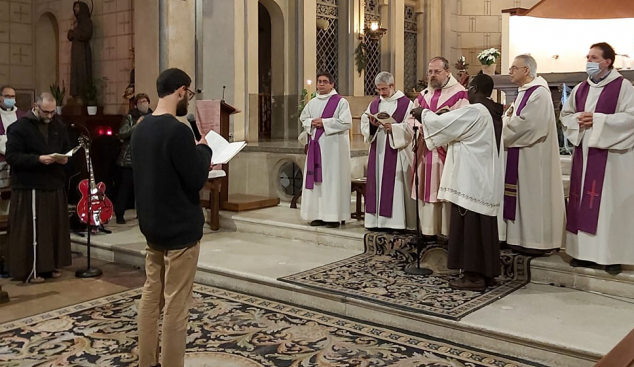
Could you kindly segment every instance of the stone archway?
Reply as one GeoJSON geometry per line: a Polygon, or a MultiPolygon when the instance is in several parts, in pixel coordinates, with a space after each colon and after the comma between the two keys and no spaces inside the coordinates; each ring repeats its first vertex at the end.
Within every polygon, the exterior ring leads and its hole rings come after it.
{"type": "Polygon", "coordinates": [[[275,139],[284,138],[285,122],[283,105],[285,96],[285,60],[286,56],[284,27],[285,21],[280,5],[274,0],[258,0],[258,51],[259,61],[258,76],[260,96],[258,106],[258,140],[275,139]]]}
{"type": "Polygon", "coordinates": [[[35,63],[36,85],[36,93],[49,92],[49,86],[59,80],[59,27],[55,15],[50,12],[46,12],[39,17],[35,25],[35,63]]]}

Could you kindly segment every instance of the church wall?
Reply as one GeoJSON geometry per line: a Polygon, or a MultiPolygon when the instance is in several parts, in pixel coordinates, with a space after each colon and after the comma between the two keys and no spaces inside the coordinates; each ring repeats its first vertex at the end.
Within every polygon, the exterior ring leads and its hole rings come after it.
{"type": "Polygon", "coordinates": [[[0,3],[0,85],[5,84],[9,84],[19,89],[35,91],[34,55],[33,6],[30,1],[2,0],[0,3]]]}
{"type": "Polygon", "coordinates": [[[540,0],[444,0],[446,7],[444,17],[447,21],[447,26],[444,30],[444,35],[447,47],[445,51],[452,66],[459,56],[464,56],[470,65],[469,72],[473,75],[481,70],[481,65],[476,56],[483,50],[494,47],[501,51],[503,55],[497,62],[498,73],[502,69],[501,65],[507,51],[502,48],[502,35],[503,29],[502,10],[516,7],[531,8],[540,0]]]}
{"type": "MultiPolygon", "coordinates": [[[[122,97],[124,91],[130,81],[130,74],[133,64],[133,57],[130,49],[134,47],[133,26],[133,0],[103,0],[94,2],[94,8],[92,16],[93,26],[93,37],[91,41],[93,56],[93,77],[101,86],[101,93],[99,97],[99,103],[104,106],[104,114],[119,114],[127,112],[127,103],[122,97]]],[[[70,83],[70,56],[71,44],[67,39],[67,32],[73,20],[73,0],[33,0],[33,19],[37,20],[42,14],[49,13],[53,14],[57,20],[59,27],[59,78],[69,89],[70,83]]],[[[85,1],[89,7],[93,4],[89,1],[85,1]]],[[[31,69],[31,75],[35,76],[35,71],[31,69]]]]}

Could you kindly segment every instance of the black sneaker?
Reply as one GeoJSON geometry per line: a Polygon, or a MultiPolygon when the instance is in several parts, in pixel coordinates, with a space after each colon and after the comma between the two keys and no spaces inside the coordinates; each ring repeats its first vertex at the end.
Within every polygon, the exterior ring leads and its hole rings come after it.
{"type": "Polygon", "coordinates": [[[613,265],[607,265],[605,266],[605,270],[608,274],[613,275],[617,275],[621,273],[622,272],[622,268],[620,264],[615,264],[613,265]]]}
{"type": "Polygon", "coordinates": [[[126,224],[126,220],[122,217],[117,217],[116,222],[118,224],[126,224]]]}

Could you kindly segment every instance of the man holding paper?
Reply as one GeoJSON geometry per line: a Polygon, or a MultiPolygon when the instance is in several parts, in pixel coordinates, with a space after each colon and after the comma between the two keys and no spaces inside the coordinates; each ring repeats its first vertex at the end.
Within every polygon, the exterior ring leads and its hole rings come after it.
{"type": "Polygon", "coordinates": [[[334,78],[328,73],[319,73],[317,77],[317,96],[308,103],[302,112],[300,120],[305,131],[308,135],[308,146],[307,157],[304,170],[305,174],[302,194],[301,217],[313,226],[325,226],[331,228],[339,227],[340,222],[350,220],[351,186],[350,147],[348,130],[352,127],[352,118],[348,102],[340,96],[334,88],[334,78]]]}
{"type": "MultiPolygon", "coordinates": [[[[9,224],[10,228],[7,252],[10,276],[17,279],[27,280],[33,268],[33,216],[36,214],[37,250],[36,274],[45,277],[56,277],[60,275],[57,269],[71,265],[69,222],[66,191],[67,179],[62,165],[68,162],[66,154],[70,149],[66,126],[55,117],[56,101],[50,93],[44,93],[38,97],[35,108],[9,126],[6,154],[6,159],[11,167],[11,185],[12,191],[9,214],[9,224]],[[35,195],[35,204],[31,201],[35,195]]],[[[43,278],[29,278],[29,282],[43,282],[43,278]]]]}
{"type": "Polygon", "coordinates": [[[410,147],[412,142],[413,134],[406,121],[412,107],[412,102],[400,91],[396,91],[392,74],[385,72],[380,72],[375,79],[375,83],[379,97],[372,101],[361,119],[361,129],[366,142],[371,144],[367,170],[367,178],[365,198],[366,209],[365,214],[365,227],[372,229],[415,229],[415,201],[410,197],[411,189],[410,174],[413,162],[413,153],[410,147]]]}

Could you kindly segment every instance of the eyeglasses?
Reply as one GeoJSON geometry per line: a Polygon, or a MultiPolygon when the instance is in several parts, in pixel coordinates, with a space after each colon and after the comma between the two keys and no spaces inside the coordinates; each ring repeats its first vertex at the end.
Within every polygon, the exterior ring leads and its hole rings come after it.
{"type": "Polygon", "coordinates": [[[185,88],[187,92],[188,96],[188,100],[192,100],[195,96],[195,93],[188,88],[185,88]]]}
{"type": "Polygon", "coordinates": [[[514,72],[518,70],[524,68],[528,68],[526,67],[519,67],[513,66],[509,68],[509,72],[514,72]]]}
{"type": "Polygon", "coordinates": [[[444,71],[446,70],[442,69],[440,70],[428,70],[427,74],[430,75],[439,75],[444,71]]]}
{"type": "Polygon", "coordinates": [[[42,109],[41,106],[38,105],[39,113],[43,115],[49,116],[51,117],[56,114],[56,110],[48,111],[42,109]]]}

